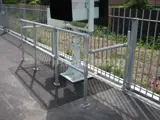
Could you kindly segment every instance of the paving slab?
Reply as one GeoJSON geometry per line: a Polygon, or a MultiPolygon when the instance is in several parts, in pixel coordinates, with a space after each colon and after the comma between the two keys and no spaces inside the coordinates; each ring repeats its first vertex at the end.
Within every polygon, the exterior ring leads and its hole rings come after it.
{"type": "MultiPolygon", "coordinates": [[[[88,87],[88,101],[90,104],[90,106],[86,108],[80,107],[83,102],[83,82],[79,82],[74,84],[71,83],[67,80],[60,76],[59,78],[61,85],[60,87],[53,87],[54,77],[54,72],[52,67],[50,66],[51,58],[38,50],[38,57],[39,61],[38,63],[39,71],[35,72],[32,68],[34,67],[34,61],[33,57],[34,49],[26,44],[25,46],[25,50],[28,54],[25,54],[25,61],[21,61],[21,47],[20,40],[14,36],[7,34],[3,34],[5,35],[0,35],[0,120],[160,120],[160,110],[156,109],[149,105],[144,102],[134,98],[128,95],[123,92],[116,89],[97,79],[90,79],[88,87]]],[[[60,69],[61,72],[65,71],[68,68],[63,64],[61,64],[60,69]]]]}

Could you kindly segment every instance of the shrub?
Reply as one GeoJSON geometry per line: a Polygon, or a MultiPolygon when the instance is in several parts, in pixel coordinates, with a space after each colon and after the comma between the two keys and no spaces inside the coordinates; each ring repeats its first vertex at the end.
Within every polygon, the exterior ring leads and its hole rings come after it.
{"type": "Polygon", "coordinates": [[[70,49],[69,48],[66,52],[67,55],[72,56],[72,50],[70,49]]]}
{"type": "Polygon", "coordinates": [[[32,1],[28,4],[34,5],[37,5],[36,1],[32,1]]]}
{"type": "Polygon", "coordinates": [[[40,0],[40,4],[45,5],[49,5],[49,0],[40,0]]]}
{"type": "Polygon", "coordinates": [[[130,8],[143,9],[151,9],[153,8],[149,5],[148,0],[129,0],[128,2],[123,5],[119,6],[112,6],[109,8],[130,8]]]}
{"type": "Polygon", "coordinates": [[[112,74],[117,76],[121,78],[125,77],[124,76],[124,68],[123,70],[125,63],[125,61],[121,59],[115,60],[111,59],[107,59],[105,63],[104,62],[102,66],[99,65],[98,67],[107,72],[112,73],[112,74]]]}
{"type": "Polygon", "coordinates": [[[71,25],[79,27],[85,27],[86,25],[86,23],[76,22],[71,22],[71,25]]]}
{"type": "Polygon", "coordinates": [[[132,3],[134,4],[130,6],[132,7],[130,8],[143,9],[149,9],[153,8],[149,5],[148,0],[130,0],[133,1],[132,3]]]}
{"type": "Polygon", "coordinates": [[[7,4],[18,4],[18,0],[4,0],[4,3],[7,4]]]}
{"type": "Polygon", "coordinates": [[[160,33],[156,41],[155,42],[155,48],[156,50],[160,49],[160,33]]]}

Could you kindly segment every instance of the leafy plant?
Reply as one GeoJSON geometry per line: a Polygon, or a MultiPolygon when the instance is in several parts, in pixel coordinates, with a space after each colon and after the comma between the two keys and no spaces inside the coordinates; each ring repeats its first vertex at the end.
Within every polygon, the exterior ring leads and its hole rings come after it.
{"type": "Polygon", "coordinates": [[[156,44],[155,42],[155,47],[153,47],[157,50],[160,49],[160,33],[156,41],[155,40],[156,44]]]}
{"type": "Polygon", "coordinates": [[[28,4],[35,5],[38,3],[34,0],[32,1],[28,4]]]}
{"type": "Polygon", "coordinates": [[[105,71],[113,74],[121,78],[125,77],[124,76],[124,64],[125,64],[124,60],[119,59],[117,60],[113,59],[115,60],[111,59],[107,59],[105,63],[103,63],[101,67],[101,65],[98,65],[98,67],[105,71]]]}
{"type": "Polygon", "coordinates": [[[45,5],[49,5],[49,1],[51,0],[40,0],[40,4],[45,5]]]}
{"type": "Polygon", "coordinates": [[[70,49],[69,48],[66,52],[67,55],[72,56],[72,50],[70,49]]]}
{"type": "Polygon", "coordinates": [[[148,0],[129,0],[128,2],[123,5],[119,6],[112,6],[109,8],[130,8],[143,9],[152,9],[152,6],[150,6],[148,0]]]}
{"type": "Polygon", "coordinates": [[[143,84],[142,85],[145,89],[148,85],[148,79],[145,75],[142,81],[140,80],[142,79],[137,79],[136,82],[136,84],[140,85],[143,84]],[[141,82],[142,82],[143,83],[141,83],[141,82]]]}
{"type": "Polygon", "coordinates": [[[149,6],[148,0],[130,0],[134,2],[131,2],[134,4],[130,6],[132,7],[130,8],[143,9],[151,9],[153,7],[149,6]]]}
{"type": "Polygon", "coordinates": [[[4,0],[4,3],[7,4],[18,4],[18,0],[4,0]]]}

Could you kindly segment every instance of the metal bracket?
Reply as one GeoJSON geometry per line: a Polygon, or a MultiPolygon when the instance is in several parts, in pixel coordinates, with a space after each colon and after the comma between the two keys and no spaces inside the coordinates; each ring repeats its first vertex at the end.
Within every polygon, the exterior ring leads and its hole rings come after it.
{"type": "Polygon", "coordinates": [[[85,5],[88,10],[90,8],[89,4],[90,0],[86,0],[85,5]]]}
{"type": "MultiPolygon", "coordinates": [[[[81,65],[80,58],[81,54],[80,56],[80,40],[78,36],[73,36],[72,45],[72,56],[73,60],[72,61],[72,65],[73,65],[80,69],[83,69],[83,66],[81,65]]],[[[70,67],[65,71],[67,72],[61,73],[61,75],[73,83],[80,81],[84,79],[84,75],[76,70],[70,67]]]]}
{"type": "MultiPolygon", "coordinates": [[[[77,36],[73,36],[72,45],[72,62],[71,64],[75,66],[77,68],[81,70],[85,69],[82,67],[85,67],[81,65],[81,59],[80,44],[80,38],[77,36]]],[[[73,83],[78,82],[84,80],[84,75],[80,72],[71,67],[70,67],[63,73],[61,73],[61,75],[73,83]]],[[[87,76],[90,77],[92,76],[87,76]]]]}

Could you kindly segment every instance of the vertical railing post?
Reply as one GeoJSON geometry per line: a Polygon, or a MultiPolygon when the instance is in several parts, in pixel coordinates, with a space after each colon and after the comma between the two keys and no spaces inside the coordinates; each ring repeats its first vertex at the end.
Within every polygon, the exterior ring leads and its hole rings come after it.
{"type": "Polygon", "coordinates": [[[2,8],[2,13],[1,11],[2,17],[2,21],[3,19],[2,24],[4,33],[8,32],[7,31],[7,26],[6,21],[7,17],[6,19],[7,8],[3,7],[5,8],[2,8]]]}
{"type": "Polygon", "coordinates": [[[134,60],[136,45],[137,40],[138,26],[138,19],[136,18],[134,19],[132,19],[132,25],[131,32],[132,33],[128,32],[128,46],[126,60],[124,75],[123,89],[131,89],[132,76],[133,72],[134,60]]]}
{"type": "MultiPolygon", "coordinates": [[[[54,31],[56,30],[52,29],[51,34],[51,45],[52,55],[54,55],[54,31]]],[[[52,63],[50,63],[53,68],[54,68],[54,57],[51,56],[51,61],[50,62],[52,63]]]]}
{"type": "Polygon", "coordinates": [[[37,41],[37,30],[36,25],[37,24],[33,23],[33,28],[34,42],[34,66],[33,70],[36,71],[38,71],[37,62],[37,51],[36,47],[37,41]]]}
{"type": "Polygon", "coordinates": [[[8,32],[9,25],[8,22],[8,8],[6,6],[5,11],[5,32],[8,32]]]}
{"type": "Polygon", "coordinates": [[[0,27],[2,24],[2,5],[0,3],[0,27]]]}
{"type": "Polygon", "coordinates": [[[24,31],[23,26],[24,26],[22,20],[21,23],[21,44],[22,56],[22,61],[24,61],[24,47],[23,36],[24,34],[23,29],[24,31]]]}
{"type": "MultiPolygon", "coordinates": [[[[24,7],[22,10],[22,19],[26,19],[26,9],[24,7]]],[[[27,29],[24,29],[24,36],[25,40],[27,40],[27,36],[26,35],[27,29]]],[[[27,23],[24,23],[24,27],[26,24],[27,23]]]]}
{"type": "Polygon", "coordinates": [[[83,102],[82,107],[86,107],[90,105],[89,104],[87,101],[88,87],[88,36],[89,35],[85,36],[84,43],[84,92],[83,90],[84,94],[83,92],[84,96],[84,104],[83,102]]]}
{"type": "Polygon", "coordinates": [[[22,15],[23,19],[26,19],[26,9],[24,7],[22,10],[22,15]]]}
{"type": "Polygon", "coordinates": [[[54,85],[56,86],[60,86],[59,80],[58,77],[58,56],[59,58],[58,49],[58,33],[57,29],[54,29],[54,34],[52,34],[52,38],[54,38],[53,42],[54,41],[53,43],[52,41],[52,47],[54,48],[52,48],[54,51],[54,56],[55,54],[54,59],[54,70],[55,80],[54,85]]]}

